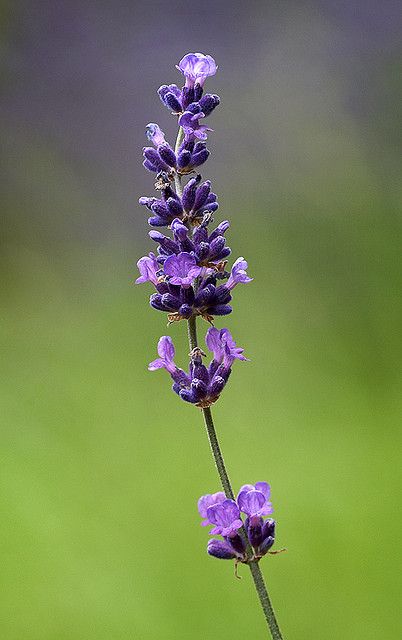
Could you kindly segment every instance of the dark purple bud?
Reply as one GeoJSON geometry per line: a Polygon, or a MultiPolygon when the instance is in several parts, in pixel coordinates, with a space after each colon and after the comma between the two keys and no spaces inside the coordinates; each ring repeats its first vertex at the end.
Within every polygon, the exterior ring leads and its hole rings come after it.
{"type": "Polygon", "coordinates": [[[197,226],[193,234],[193,239],[196,244],[203,242],[207,242],[208,238],[208,233],[205,227],[197,226]]]}
{"type": "Polygon", "coordinates": [[[211,259],[214,259],[215,256],[220,256],[221,253],[225,246],[226,241],[224,237],[225,236],[219,236],[213,240],[209,246],[210,254],[211,259]]]}
{"type": "Polygon", "coordinates": [[[187,238],[188,231],[187,227],[182,223],[180,219],[177,218],[173,220],[171,224],[171,228],[173,232],[175,240],[178,242],[183,240],[187,238]]]}
{"type": "Polygon", "coordinates": [[[220,286],[216,288],[215,297],[216,302],[219,304],[226,304],[231,300],[231,296],[230,292],[225,285],[220,285],[220,286]]]}
{"type": "Polygon", "coordinates": [[[230,225],[229,221],[223,221],[223,222],[219,224],[217,228],[210,234],[209,239],[210,242],[219,236],[222,236],[230,226],[230,225]]]}
{"type": "Polygon", "coordinates": [[[209,539],[207,547],[207,553],[212,556],[221,559],[234,559],[236,556],[236,554],[231,546],[226,542],[222,540],[214,539],[209,539]]]}
{"type": "Polygon", "coordinates": [[[196,363],[194,363],[192,374],[193,377],[202,381],[207,385],[209,384],[209,374],[207,369],[204,365],[196,363]]]}
{"type": "Polygon", "coordinates": [[[189,181],[183,189],[182,202],[184,209],[188,212],[192,210],[195,200],[197,187],[200,181],[201,175],[196,177],[189,180],[189,181]]]}
{"type": "Polygon", "coordinates": [[[152,226],[161,227],[166,226],[166,219],[158,216],[153,216],[149,218],[148,219],[148,224],[152,226]]]}
{"type": "Polygon", "coordinates": [[[197,210],[201,208],[205,203],[210,193],[211,187],[211,181],[206,181],[198,187],[194,204],[194,209],[197,210]]]}
{"type": "Polygon", "coordinates": [[[191,158],[191,162],[192,166],[197,167],[205,163],[208,158],[210,154],[209,150],[205,148],[201,151],[197,153],[194,153],[191,158]]]}
{"type": "Polygon", "coordinates": [[[153,163],[146,159],[145,159],[142,164],[144,168],[152,172],[156,172],[158,171],[158,167],[153,164],[153,163]]]}
{"type": "Polygon", "coordinates": [[[163,294],[167,293],[168,291],[168,284],[165,282],[159,282],[156,286],[158,293],[163,294]]]}
{"type": "Polygon", "coordinates": [[[262,531],[263,524],[264,522],[262,517],[254,515],[247,519],[246,523],[248,523],[246,527],[248,536],[250,543],[254,548],[259,547],[263,540],[262,531]]]}
{"type": "Polygon", "coordinates": [[[164,293],[161,298],[161,302],[165,309],[169,310],[170,311],[177,311],[180,306],[180,300],[170,293],[164,293]]]}
{"type": "Polygon", "coordinates": [[[214,285],[210,284],[199,290],[195,299],[195,306],[201,308],[209,305],[210,301],[215,298],[215,289],[214,285]]]}
{"type": "Polygon", "coordinates": [[[182,389],[179,391],[179,395],[184,401],[189,402],[194,404],[194,403],[198,402],[198,398],[194,394],[193,390],[189,389],[182,389]]]}
{"type": "Polygon", "coordinates": [[[186,167],[190,164],[192,156],[190,151],[184,150],[179,153],[177,160],[177,163],[178,167],[182,169],[186,167]]]}
{"type": "Polygon", "coordinates": [[[208,313],[212,315],[227,315],[231,313],[232,311],[232,307],[228,305],[220,304],[222,305],[217,305],[212,307],[208,309],[208,313]]]}
{"type": "Polygon", "coordinates": [[[196,398],[196,402],[197,402],[203,399],[207,396],[207,385],[203,381],[196,378],[194,378],[191,383],[191,390],[192,388],[194,398],[196,398]]]}
{"type": "Polygon", "coordinates": [[[198,102],[201,98],[203,93],[203,89],[201,84],[197,82],[194,88],[194,101],[198,102]]]}
{"type": "MultiPolygon", "coordinates": [[[[215,375],[212,380],[212,381],[209,386],[209,395],[212,397],[220,395],[220,394],[225,386],[226,385],[226,381],[223,377],[215,375]]],[[[211,373],[211,366],[210,368],[210,375],[211,373]]]]}
{"type": "Polygon", "coordinates": [[[237,534],[230,537],[227,537],[226,540],[232,547],[237,554],[241,556],[243,556],[245,552],[245,546],[243,541],[239,534],[237,534]]]}
{"type": "Polygon", "coordinates": [[[262,532],[262,536],[263,538],[270,537],[275,537],[275,520],[271,519],[269,519],[264,522],[264,524],[262,532]]]}
{"type": "Polygon", "coordinates": [[[186,109],[186,111],[188,111],[194,114],[200,113],[202,111],[198,102],[192,102],[186,109]]]}
{"type": "Polygon", "coordinates": [[[182,103],[183,109],[186,109],[188,105],[194,102],[194,87],[188,87],[184,86],[182,90],[182,103]]]}
{"type": "Polygon", "coordinates": [[[168,165],[172,167],[176,167],[176,156],[173,150],[168,143],[167,143],[160,145],[157,150],[160,157],[162,161],[163,161],[168,165]]]}
{"type": "Polygon", "coordinates": [[[152,240],[159,242],[163,250],[169,255],[173,253],[175,254],[179,253],[179,248],[175,242],[171,239],[156,231],[149,231],[149,235],[152,240]]]}
{"type": "Polygon", "coordinates": [[[179,201],[174,198],[168,198],[166,202],[168,208],[171,215],[176,217],[182,215],[183,211],[182,205],[181,205],[180,201],[179,201]]]}
{"type": "Polygon", "coordinates": [[[157,294],[152,294],[150,297],[150,305],[157,310],[166,311],[165,307],[163,306],[161,301],[162,297],[161,295],[157,294]]]}
{"type": "Polygon", "coordinates": [[[158,170],[165,171],[169,169],[168,165],[161,159],[156,149],[149,147],[143,147],[143,154],[146,160],[147,160],[152,164],[158,168],[158,170]]]}
{"type": "Polygon", "coordinates": [[[273,545],[275,541],[273,537],[267,537],[264,541],[260,546],[258,550],[258,555],[265,555],[273,545]]]}
{"type": "Polygon", "coordinates": [[[200,99],[199,104],[201,109],[207,117],[219,104],[220,100],[219,96],[212,94],[206,94],[200,99]]]}
{"type": "Polygon", "coordinates": [[[180,306],[178,310],[179,313],[182,317],[187,319],[191,317],[193,313],[193,307],[186,303],[180,306]]]}
{"type": "Polygon", "coordinates": [[[196,255],[198,261],[202,262],[208,258],[210,251],[210,247],[208,243],[206,242],[202,242],[197,246],[196,255]]]}

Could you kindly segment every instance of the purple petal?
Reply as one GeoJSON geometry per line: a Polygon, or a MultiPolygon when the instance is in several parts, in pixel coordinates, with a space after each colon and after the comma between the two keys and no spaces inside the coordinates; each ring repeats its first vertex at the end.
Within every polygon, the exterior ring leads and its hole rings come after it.
{"type": "Polygon", "coordinates": [[[212,352],[214,356],[214,360],[218,362],[222,362],[224,354],[224,348],[221,341],[221,331],[214,327],[208,329],[205,340],[208,349],[212,352]]]}
{"type": "Polygon", "coordinates": [[[244,491],[240,493],[238,497],[238,501],[239,509],[250,517],[254,515],[260,515],[260,511],[264,506],[266,501],[264,496],[261,492],[254,490],[248,491],[244,491]]]}
{"type": "MultiPolygon", "coordinates": [[[[211,506],[223,502],[226,498],[225,494],[221,491],[213,494],[208,494],[200,497],[197,504],[199,512],[202,518],[207,518],[207,509],[211,506]]],[[[211,523],[207,520],[202,523],[203,527],[211,523]]]]}

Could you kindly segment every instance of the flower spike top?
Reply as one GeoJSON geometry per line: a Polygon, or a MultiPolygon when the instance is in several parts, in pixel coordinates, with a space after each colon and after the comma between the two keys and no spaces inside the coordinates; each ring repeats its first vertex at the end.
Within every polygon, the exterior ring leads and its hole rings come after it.
{"type": "Polygon", "coordinates": [[[202,87],[207,77],[215,75],[217,68],[215,61],[210,55],[205,55],[201,53],[189,53],[183,57],[176,67],[178,70],[182,72],[186,79],[186,87],[192,87],[197,83],[202,87]]]}

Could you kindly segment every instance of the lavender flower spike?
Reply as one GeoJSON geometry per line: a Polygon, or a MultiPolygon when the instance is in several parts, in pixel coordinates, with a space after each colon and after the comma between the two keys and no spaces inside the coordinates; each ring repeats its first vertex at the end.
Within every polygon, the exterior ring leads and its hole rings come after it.
{"type": "Polygon", "coordinates": [[[215,74],[217,70],[217,66],[214,59],[209,55],[205,55],[201,53],[189,53],[183,57],[176,67],[178,70],[182,72],[186,79],[185,87],[192,88],[196,84],[203,85],[207,77],[215,74]]]}
{"type": "Polygon", "coordinates": [[[216,327],[212,324],[232,312],[233,291],[237,284],[252,281],[247,273],[248,263],[243,257],[238,258],[228,273],[227,262],[231,249],[227,246],[225,234],[231,224],[226,220],[215,225],[214,218],[219,206],[217,196],[211,189],[211,181],[203,178],[198,172],[211,154],[205,143],[210,130],[205,121],[220,103],[219,95],[204,93],[205,80],[217,72],[217,66],[212,56],[201,53],[187,53],[176,67],[186,79],[181,89],[175,84],[164,84],[157,90],[160,100],[175,118],[178,128],[175,142],[168,139],[158,125],[152,122],[147,125],[147,135],[150,145],[143,148],[143,166],[155,175],[154,187],[159,194],[140,198],[139,203],[146,207],[149,226],[154,227],[148,235],[157,246],[155,252],[141,258],[137,263],[140,274],[135,283],[152,282],[155,290],[150,297],[150,307],[167,314],[168,324],[184,321],[187,325],[190,361],[185,371],[175,364],[175,348],[170,336],[162,336],[157,344],[158,357],[148,365],[149,370],[166,369],[172,380],[172,389],[181,400],[198,408],[202,413],[214,460],[223,490],[201,496],[197,504],[203,526],[212,526],[211,534],[223,537],[209,539],[207,552],[212,557],[248,564],[273,640],[283,640],[259,565],[260,559],[268,553],[275,541],[275,521],[265,517],[272,513],[269,484],[262,482],[243,485],[236,499],[228,476],[210,408],[220,397],[230,378],[234,361],[247,359],[227,328],[216,327]],[[211,325],[204,339],[213,355],[208,363],[198,340],[197,325],[200,318],[211,325]]]}

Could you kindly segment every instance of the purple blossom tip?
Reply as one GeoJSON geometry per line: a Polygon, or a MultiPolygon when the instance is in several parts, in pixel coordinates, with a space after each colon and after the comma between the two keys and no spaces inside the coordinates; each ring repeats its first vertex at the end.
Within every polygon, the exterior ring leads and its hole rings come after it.
{"type": "Polygon", "coordinates": [[[152,362],[148,365],[148,370],[153,371],[161,368],[165,368],[169,373],[174,374],[176,371],[176,366],[174,362],[175,350],[174,345],[172,339],[168,336],[162,336],[159,340],[157,350],[160,357],[152,362]]]}
{"type": "Polygon", "coordinates": [[[176,67],[186,77],[186,87],[192,87],[196,84],[203,85],[207,77],[215,75],[217,68],[215,61],[210,55],[205,55],[201,53],[189,53],[184,56],[176,67]]]}
{"type": "Polygon", "coordinates": [[[208,329],[205,340],[208,348],[213,353],[215,361],[221,365],[222,361],[225,367],[230,368],[235,359],[246,361],[247,359],[243,354],[244,349],[237,347],[229,330],[225,328],[218,330],[215,326],[208,329]]]}
{"type": "Polygon", "coordinates": [[[248,267],[248,263],[243,257],[239,257],[234,263],[232,268],[231,273],[225,286],[231,291],[237,284],[242,283],[247,283],[252,281],[253,279],[248,276],[246,271],[248,267]]]}
{"type": "Polygon", "coordinates": [[[146,127],[146,135],[149,141],[157,147],[160,145],[165,143],[165,135],[157,124],[153,123],[149,123],[146,127]]]}
{"type": "Polygon", "coordinates": [[[236,557],[236,553],[232,547],[228,542],[221,540],[213,539],[209,539],[207,546],[207,553],[210,555],[219,559],[233,559],[236,557]]]}
{"type": "Polygon", "coordinates": [[[148,256],[142,257],[137,263],[138,268],[140,272],[140,276],[136,279],[135,283],[138,284],[143,283],[149,281],[156,285],[158,284],[158,278],[157,273],[160,269],[160,265],[158,263],[155,255],[151,252],[148,256]]]}
{"type": "Polygon", "coordinates": [[[240,510],[250,517],[268,515],[273,512],[272,504],[269,500],[270,494],[270,486],[264,482],[259,482],[254,485],[246,485],[242,486],[237,498],[237,502],[240,510]]]}
{"type": "Polygon", "coordinates": [[[186,252],[182,252],[177,255],[172,255],[167,258],[164,264],[164,273],[170,277],[169,283],[176,285],[179,285],[183,287],[190,287],[193,281],[201,272],[201,267],[197,265],[195,257],[191,254],[186,252]]]}

